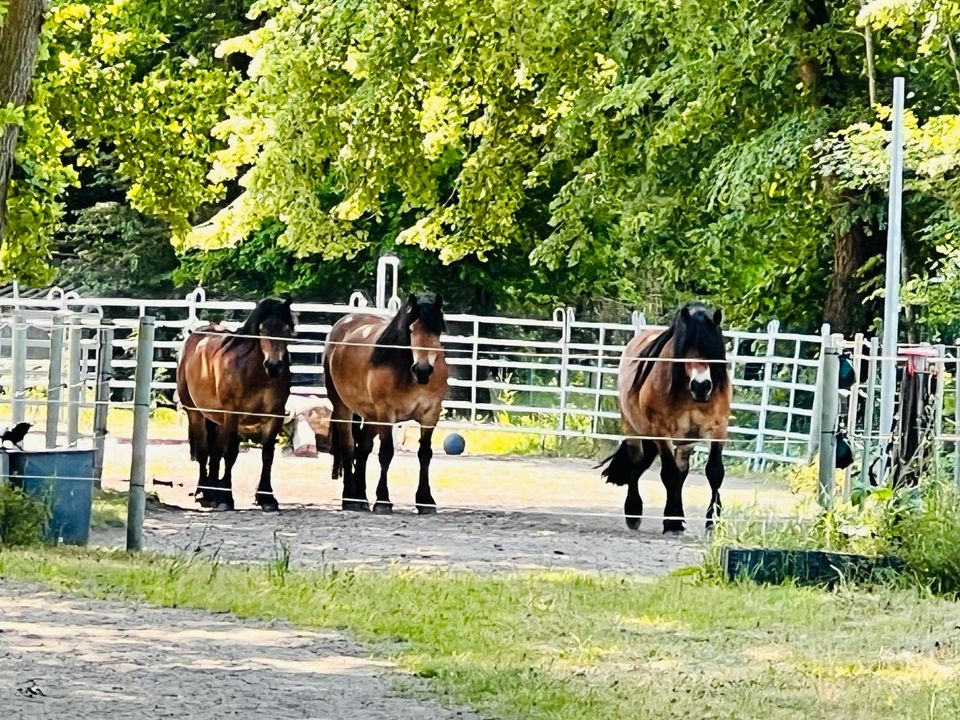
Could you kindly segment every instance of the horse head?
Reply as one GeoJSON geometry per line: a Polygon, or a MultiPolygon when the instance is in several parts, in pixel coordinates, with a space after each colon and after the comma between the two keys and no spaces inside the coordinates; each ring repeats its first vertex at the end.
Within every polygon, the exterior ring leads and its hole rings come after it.
{"type": "Polygon", "coordinates": [[[442,310],[442,295],[430,292],[411,294],[401,311],[405,316],[405,323],[408,330],[413,358],[413,363],[410,369],[418,384],[424,385],[428,383],[432,374],[437,360],[444,353],[439,338],[446,328],[442,310]]]}
{"type": "Polygon", "coordinates": [[[287,346],[295,334],[295,322],[291,309],[291,300],[288,298],[282,301],[270,299],[261,301],[251,318],[252,330],[259,336],[261,352],[263,356],[263,367],[269,378],[277,378],[289,367],[290,361],[287,346]]]}
{"type": "Polygon", "coordinates": [[[673,324],[674,356],[683,362],[674,362],[672,387],[675,393],[688,392],[695,402],[702,403],[708,402],[715,392],[724,390],[729,380],[726,359],[725,343],[720,326],[722,318],[721,310],[712,311],[701,303],[687,303],[678,313],[673,324]]]}

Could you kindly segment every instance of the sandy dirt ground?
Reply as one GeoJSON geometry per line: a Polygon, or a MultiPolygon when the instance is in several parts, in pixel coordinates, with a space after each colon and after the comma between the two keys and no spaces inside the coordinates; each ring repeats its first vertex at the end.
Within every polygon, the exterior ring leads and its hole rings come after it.
{"type": "MultiPolygon", "coordinates": [[[[647,518],[638,533],[627,530],[622,519],[623,489],[604,484],[590,462],[574,460],[435,456],[431,471],[433,493],[439,507],[438,515],[417,516],[413,504],[419,462],[411,451],[399,451],[391,468],[390,488],[396,511],[392,517],[339,511],[340,481],[330,480],[330,457],[306,458],[278,455],[274,467],[274,487],[282,511],[267,515],[252,506],[260,467],[259,451],[241,452],[235,472],[236,513],[200,511],[190,496],[197,479],[185,445],[152,445],[149,449],[149,478],[162,504],[149,507],[145,525],[146,548],[167,553],[215,553],[227,561],[270,561],[281,542],[289,547],[293,567],[383,567],[387,566],[424,567],[486,572],[533,569],[570,569],[616,573],[656,575],[699,561],[709,487],[701,473],[692,472],[683,493],[689,529],[683,538],[662,536],[663,488],[655,469],[646,475],[641,488],[647,518]]],[[[721,493],[726,506],[759,504],[773,513],[785,513],[795,502],[783,485],[728,478],[721,493]]],[[[126,537],[122,528],[96,532],[92,542],[109,547],[122,547],[126,537]]],[[[108,458],[123,468],[130,447],[117,444],[108,449],[108,458]]],[[[125,490],[126,484],[108,472],[105,487],[125,490]]],[[[375,459],[368,472],[369,497],[373,498],[375,459]]]]}
{"type": "Polygon", "coordinates": [[[472,713],[409,697],[421,681],[369,657],[354,643],[337,632],[310,632],[280,623],[266,624],[241,621],[230,616],[60,597],[50,592],[0,581],[0,717],[4,720],[109,720],[170,718],[200,720],[234,718],[246,720],[439,720],[476,718],[472,713]]]}
{"type": "MultiPolygon", "coordinates": [[[[623,489],[606,486],[588,461],[436,456],[431,474],[439,514],[419,517],[412,506],[419,463],[411,451],[399,451],[391,472],[391,493],[397,510],[391,517],[339,511],[340,484],[330,479],[330,458],[277,457],[273,478],[281,513],[264,514],[252,504],[260,465],[259,451],[243,452],[236,465],[236,512],[199,511],[191,496],[197,472],[185,445],[155,444],[148,451],[148,486],[160,500],[149,504],[145,525],[146,549],[167,553],[214,555],[225,561],[269,562],[282,544],[289,549],[292,567],[427,568],[474,572],[505,572],[530,569],[594,571],[616,574],[659,575],[700,560],[703,518],[709,493],[704,476],[692,472],[683,495],[689,520],[686,537],[665,537],[660,533],[664,491],[655,472],[648,475],[640,488],[649,514],[638,533],[627,530],[622,519],[623,489]]],[[[476,716],[417,698],[409,689],[426,685],[368,656],[345,636],[335,632],[309,632],[284,625],[247,622],[223,615],[70,598],[0,580],[0,720],[163,718],[270,720],[302,719],[429,720],[476,716]]],[[[722,490],[725,505],[760,505],[773,513],[787,512],[794,500],[782,485],[730,478],[722,490]]],[[[130,447],[114,440],[108,445],[104,487],[125,490],[130,447]]],[[[126,534],[121,527],[94,531],[91,544],[123,548],[126,534]]],[[[373,461],[370,473],[370,491],[377,466],[373,461]]]]}

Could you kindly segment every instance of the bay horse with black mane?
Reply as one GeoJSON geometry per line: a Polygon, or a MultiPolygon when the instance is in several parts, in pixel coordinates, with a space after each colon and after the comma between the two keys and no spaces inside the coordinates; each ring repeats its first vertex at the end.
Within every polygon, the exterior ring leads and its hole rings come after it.
{"type": "Polygon", "coordinates": [[[333,479],[343,476],[342,509],[369,512],[366,490],[366,465],[376,436],[380,438],[380,477],[373,509],[376,514],[393,512],[386,479],[394,453],[392,426],[397,423],[415,419],[421,427],[418,457],[420,465],[419,482],[415,497],[418,512],[425,515],[437,510],[429,487],[429,468],[432,456],[432,437],[441,412],[441,404],[448,391],[448,371],[439,337],[445,330],[441,295],[426,292],[411,295],[393,318],[356,314],[343,317],[332,328],[325,347],[324,372],[328,398],[334,406],[330,424],[331,452],[333,456],[333,479]]]}
{"type": "Polygon", "coordinates": [[[721,310],[713,312],[700,303],[689,303],[680,309],[669,328],[663,331],[650,331],[634,337],[626,346],[619,365],[618,383],[620,411],[626,437],[614,454],[605,460],[602,475],[610,483],[628,487],[624,508],[627,527],[637,530],[644,507],[638,489],[638,480],[659,455],[661,463],[661,477],[667,496],[663,525],[664,533],[684,531],[682,488],[688,473],[690,456],[697,442],[707,441],[711,444],[705,472],[711,488],[711,498],[707,513],[707,527],[711,528],[722,507],[719,492],[724,476],[722,449],[726,438],[732,394],[732,386],[726,361],[725,342],[720,328],[721,310]]]}
{"type": "Polygon", "coordinates": [[[255,502],[265,511],[279,510],[272,486],[271,473],[276,440],[282,426],[291,385],[290,357],[286,347],[296,332],[290,300],[267,299],[260,302],[238,331],[232,332],[219,325],[206,326],[193,332],[184,343],[177,369],[177,389],[180,403],[187,414],[191,456],[200,466],[196,498],[201,504],[223,510],[233,509],[232,472],[239,450],[240,434],[259,435],[262,446],[262,469],[255,502]],[[221,459],[225,462],[223,478],[219,477],[221,459]]]}

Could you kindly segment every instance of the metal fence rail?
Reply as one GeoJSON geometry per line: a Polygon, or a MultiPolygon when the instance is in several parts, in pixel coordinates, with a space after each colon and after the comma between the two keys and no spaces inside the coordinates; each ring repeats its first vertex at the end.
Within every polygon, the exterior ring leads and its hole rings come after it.
{"type": "MultiPolygon", "coordinates": [[[[626,323],[578,321],[572,309],[560,308],[547,319],[514,318],[455,313],[446,315],[448,331],[442,339],[451,375],[445,424],[482,425],[505,430],[615,440],[620,437],[616,384],[617,367],[624,345],[637,333],[652,328],[638,312],[626,323]]],[[[81,384],[79,407],[86,403],[97,375],[96,332],[103,325],[114,327],[111,391],[132,394],[138,319],[146,314],[156,317],[156,338],[153,351],[153,390],[173,400],[177,354],[186,333],[213,321],[235,328],[255,306],[255,302],[207,300],[202,287],[180,300],[84,298],[55,289],[41,297],[0,298],[0,376],[13,377],[14,346],[27,348],[28,366],[23,388],[14,388],[14,398],[30,397],[30,387],[45,387],[49,369],[49,335],[56,317],[81,315],[82,337],[74,382],[81,384]],[[26,344],[14,342],[16,318],[28,329],[26,344]]],[[[726,331],[734,389],[728,456],[743,458],[752,464],[805,462],[816,448],[819,366],[824,340],[830,334],[827,326],[819,336],[781,332],[775,320],[760,331],[726,331]]],[[[369,307],[361,294],[355,292],[348,304],[296,303],[298,342],[290,345],[295,394],[323,396],[322,361],[324,340],[334,321],[351,312],[390,313],[390,309],[369,307]]]]}

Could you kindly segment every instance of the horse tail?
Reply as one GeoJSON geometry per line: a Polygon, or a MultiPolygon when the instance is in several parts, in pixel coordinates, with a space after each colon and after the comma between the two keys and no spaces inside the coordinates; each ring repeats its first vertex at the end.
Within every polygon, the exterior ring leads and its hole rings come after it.
{"type": "Polygon", "coordinates": [[[631,452],[626,440],[622,441],[616,451],[601,462],[597,467],[604,467],[601,475],[608,483],[620,486],[626,485],[636,477],[636,464],[631,457],[631,452]]]}

